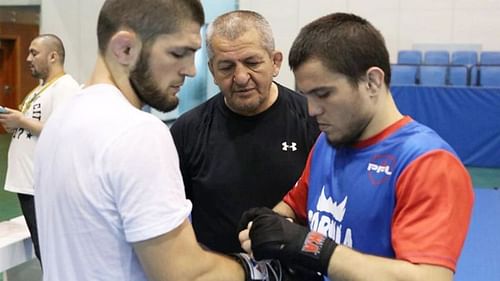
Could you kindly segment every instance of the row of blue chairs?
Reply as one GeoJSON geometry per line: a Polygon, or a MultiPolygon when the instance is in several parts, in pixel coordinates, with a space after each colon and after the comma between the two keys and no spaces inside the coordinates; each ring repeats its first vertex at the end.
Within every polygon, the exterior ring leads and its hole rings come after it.
{"type": "Polygon", "coordinates": [[[464,65],[424,65],[402,64],[393,64],[391,67],[391,85],[416,85],[439,86],[465,86],[488,87],[500,87],[500,65],[473,65],[471,68],[464,65]]]}
{"type": "Polygon", "coordinates": [[[476,51],[471,50],[457,51],[452,52],[450,57],[450,52],[446,50],[429,50],[423,53],[419,50],[398,50],[397,64],[414,64],[421,65],[419,64],[440,65],[464,65],[468,66],[477,65],[500,65],[500,51],[484,51],[479,53],[476,51]]]}

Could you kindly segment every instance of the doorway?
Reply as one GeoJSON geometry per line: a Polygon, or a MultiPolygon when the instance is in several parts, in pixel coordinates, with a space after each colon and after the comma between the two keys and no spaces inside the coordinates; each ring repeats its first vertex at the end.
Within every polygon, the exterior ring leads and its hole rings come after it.
{"type": "Polygon", "coordinates": [[[16,43],[16,39],[8,39],[0,38],[0,105],[11,108],[17,108],[16,100],[17,94],[17,82],[18,78],[17,59],[18,55],[15,47],[16,43]]]}

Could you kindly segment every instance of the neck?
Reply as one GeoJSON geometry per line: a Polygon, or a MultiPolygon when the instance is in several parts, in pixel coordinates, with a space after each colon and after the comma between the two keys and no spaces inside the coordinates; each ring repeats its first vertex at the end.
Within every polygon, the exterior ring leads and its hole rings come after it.
{"type": "Polygon", "coordinates": [[[45,79],[41,79],[42,83],[42,85],[44,85],[57,78],[65,74],[64,69],[61,67],[52,67],[50,71],[49,70],[49,74],[45,79]]]}
{"type": "Polygon", "coordinates": [[[89,86],[97,84],[109,84],[114,86],[119,89],[122,94],[129,102],[133,106],[140,109],[143,105],[133,89],[130,83],[129,79],[129,75],[126,69],[119,65],[113,64],[113,62],[107,62],[99,53],[97,60],[96,65],[92,74],[86,85],[89,86]]]}
{"type": "Polygon", "coordinates": [[[387,92],[381,93],[379,101],[376,108],[376,112],[373,118],[370,122],[366,130],[365,130],[360,138],[361,140],[369,138],[379,133],[383,130],[402,118],[403,116],[398,109],[389,90],[387,92]]]}

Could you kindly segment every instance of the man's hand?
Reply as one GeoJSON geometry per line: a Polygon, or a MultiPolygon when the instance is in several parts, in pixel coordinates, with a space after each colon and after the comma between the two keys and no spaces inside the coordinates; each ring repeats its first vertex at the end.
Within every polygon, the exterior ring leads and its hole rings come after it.
{"type": "Polygon", "coordinates": [[[325,274],[327,273],[329,261],[337,245],[334,241],[317,232],[310,231],[307,228],[294,223],[266,208],[254,208],[244,213],[240,222],[240,229],[252,222],[249,228],[240,233],[240,241],[244,250],[246,251],[250,250],[256,260],[267,259],[278,259],[283,262],[290,265],[300,265],[305,267],[325,274]]]}
{"type": "Polygon", "coordinates": [[[16,129],[20,127],[22,127],[23,121],[25,117],[23,113],[17,110],[12,109],[8,108],[4,108],[8,111],[5,113],[0,113],[0,123],[6,130],[7,131],[11,131],[16,129]]]}
{"type": "Polygon", "coordinates": [[[257,216],[267,214],[277,214],[270,209],[266,207],[255,207],[257,208],[252,208],[244,212],[240,219],[238,227],[239,237],[240,243],[243,250],[252,256],[251,241],[249,235],[249,231],[251,227],[252,222],[257,216]]]}
{"type": "Polygon", "coordinates": [[[14,109],[6,108],[8,112],[6,113],[0,113],[0,124],[9,132],[14,132],[17,128],[22,128],[29,131],[32,135],[37,136],[40,134],[43,128],[43,124],[40,120],[26,116],[20,111],[14,109]]]}

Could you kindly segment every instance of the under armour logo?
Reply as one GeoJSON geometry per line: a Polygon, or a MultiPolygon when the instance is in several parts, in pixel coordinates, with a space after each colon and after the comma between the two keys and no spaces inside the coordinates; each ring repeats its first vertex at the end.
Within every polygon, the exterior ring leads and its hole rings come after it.
{"type": "Polygon", "coordinates": [[[297,144],[294,142],[293,141],[290,145],[286,142],[282,142],[282,150],[284,151],[288,151],[288,149],[292,149],[290,150],[295,151],[297,150],[297,144]]]}

